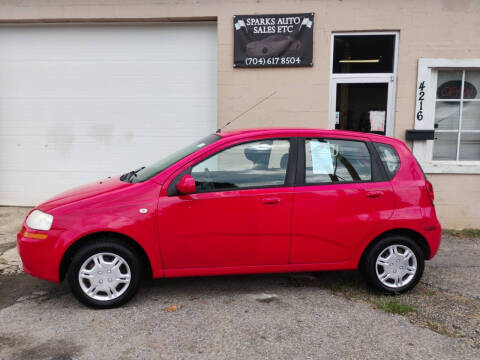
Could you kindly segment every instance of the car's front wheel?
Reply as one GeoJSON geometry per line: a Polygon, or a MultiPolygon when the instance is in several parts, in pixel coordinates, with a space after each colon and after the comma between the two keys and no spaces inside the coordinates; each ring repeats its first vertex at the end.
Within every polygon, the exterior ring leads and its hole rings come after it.
{"type": "Polygon", "coordinates": [[[393,293],[400,293],[408,290],[414,287],[420,279],[424,270],[424,255],[420,247],[415,241],[408,237],[398,235],[387,237],[381,240],[371,247],[365,255],[364,262],[362,269],[369,283],[378,289],[393,293]]]}
{"type": "Polygon", "coordinates": [[[83,247],[76,253],[71,262],[68,274],[68,280],[72,292],[79,301],[91,307],[98,308],[110,308],[119,306],[125,303],[133,297],[137,291],[141,281],[143,272],[141,263],[138,256],[134,250],[114,239],[105,239],[90,243],[83,247]]]}

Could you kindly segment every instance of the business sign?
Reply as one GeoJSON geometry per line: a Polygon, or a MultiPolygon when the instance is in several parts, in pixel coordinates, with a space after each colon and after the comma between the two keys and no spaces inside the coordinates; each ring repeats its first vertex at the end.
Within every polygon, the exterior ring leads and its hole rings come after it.
{"type": "MultiPolygon", "coordinates": [[[[460,99],[461,95],[461,90],[462,80],[452,80],[444,83],[440,85],[437,89],[437,99],[460,99]]],[[[474,85],[469,82],[464,81],[464,90],[463,99],[474,99],[477,94],[477,90],[474,85]]]]}
{"type": "Polygon", "coordinates": [[[236,15],[233,20],[234,30],[234,67],[280,67],[313,66],[313,29],[314,13],[305,13],[303,14],[263,15],[236,15]]]}

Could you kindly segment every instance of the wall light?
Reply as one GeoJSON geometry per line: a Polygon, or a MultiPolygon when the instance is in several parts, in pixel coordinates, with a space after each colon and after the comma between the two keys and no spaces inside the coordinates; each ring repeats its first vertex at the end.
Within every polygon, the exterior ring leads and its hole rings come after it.
{"type": "Polygon", "coordinates": [[[346,59],[342,60],[339,60],[339,63],[379,63],[381,59],[379,58],[377,59],[373,59],[355,60],[346,59]]]}

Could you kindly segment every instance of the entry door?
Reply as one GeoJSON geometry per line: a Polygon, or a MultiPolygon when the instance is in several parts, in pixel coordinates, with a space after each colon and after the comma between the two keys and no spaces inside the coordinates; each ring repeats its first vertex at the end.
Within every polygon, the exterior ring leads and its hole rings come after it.
{"type": "Polygon", "coordinates": [[[394,111],[393,102],[394,82],[391,77],[378,77],[370,78],[353,78],[333,79],[331,84],[330,122],[330,128],[335,129],[377,133],[377,134],[393,136],[393,115],[394,111]]]}
{"type": "Polygon", "coordinates": [[[398,47],[398,32],[355,32],[353,33],[332,33],[331,77],[329,123],[329,128],[367,132],[372,132],[393,137],[395,88],[398,47]]]}
{"type": "MultiPolygon", "coordinates": [[[[183,174],[190,172],[196,183],[196,194],[182,195],[174,192],[175,179],[169,187],[170,196],[159,198],[159,237],[162,254],[166,269],[191,268],[202,268],[288,264],[293,188],[287,181],[290,143],[289,139],[270,139],[239,144],[228,148],[184,170],[183,174]]],[[[179,174],[176,180],[184,175],[179,174]]]]}
{"type": "Polygon", "coordinates": [[[372,165],[372,161],[366,142],[343,139],[305,139],[305,173],[300,175],[300,185],[295,189],[292,223],[291,262],[295,264],[316,263],[337,263],[349,261],[364,239],[375,232],[377,227],[392,216],[393,209],[393,191],[390,182],[380,180],[372,165]]]}

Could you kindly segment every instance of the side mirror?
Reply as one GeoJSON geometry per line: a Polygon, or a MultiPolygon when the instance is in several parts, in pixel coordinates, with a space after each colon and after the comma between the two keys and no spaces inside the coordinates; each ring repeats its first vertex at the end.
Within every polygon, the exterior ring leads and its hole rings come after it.
{"type": "Polygon", "coordinates": [[[195,193],[196,189],[195,182],[194,178],[190,175],[187,174],[182,177],[180,181],[176,186],[177,191],[182,194],[188,194],[195,193]]]}

